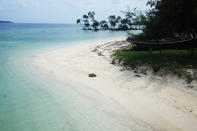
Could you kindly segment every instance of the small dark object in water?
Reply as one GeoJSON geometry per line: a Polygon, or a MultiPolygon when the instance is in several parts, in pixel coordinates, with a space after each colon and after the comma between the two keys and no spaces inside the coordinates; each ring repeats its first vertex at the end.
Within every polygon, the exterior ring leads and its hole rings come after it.
{"type": "Polygon", "coordinates": [[[96,77],[96,74],[92,73],[93,74],[89,74],[89,77],[96,77]]]}

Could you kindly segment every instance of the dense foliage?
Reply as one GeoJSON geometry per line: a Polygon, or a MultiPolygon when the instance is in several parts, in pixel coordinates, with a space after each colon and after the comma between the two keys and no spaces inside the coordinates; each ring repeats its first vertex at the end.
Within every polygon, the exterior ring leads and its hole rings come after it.
{"type": "Polygon", "coordinates": [[[185,41],[185,39],[192,38],[197,38],[197,1],[195,0],[149,0],[146,5],[150,7],[146,14],[144,23],[145,25],[141,34],[130,34],[133,41],[129,49],[121,49],[116,51],[113,55],[113,59],[112,63],[119,63],[132,68],[138,73],[140,72],[146,74],[146,71],[142,71],[137,68],[140,67],[147,67],[153,69],[153,72],[161,76],[165,76],[169,74],[174,74],[182,78],[185,78],[188,83],[192,82],[193,80],[197,80],[197,65],[196,60],[197,56],[193,54],[197,53],[196,44],[196,39],[190,40],[185,41]],[[183,39],[184,44],[181,43],[181,47],[176,45],[177,39],[183,39]],[[135,50],[135,48],[141,46],[141,50],[135,50]],[[169,41],[173,42],[175,43],[170,43],[169,41]],[[184,47],[185,44],[189,44],[184,47]],[[142,49],[146,47],[148,49],[142,49]],[[189,50],[191,49],[191,54],[189,50]]]}
{"type": "Polygon", "coordinates": [[[77,19],[77,24],[80,24],[83,28],[85,30],[100,30],[98,29],[107,30],[132,30],[141,29],[142,26],[140,25],[144,25],[146,20],[146,18],[144,14],[140,11],[138,11],[135,9],[132,11],[122,11],[122,12],[124,15],[123,19],[121,16],[111,15],[108,18],[108,20],[103,20],[99,21],[95,19],[95,12],[90,12],[86,15],[85,16],[84,14],[82,19],[77,19]]]}
{"type": "MultiPolygon", "coordinates": [[[[188,83],[190,83],[193,79],[196,80],[197,80],[197,71],[194,72],[192,76],[187,70],[188,69],[197,69],[197,65],[196,60],[197,56],[193,57],[194,58],[189,57],[189,52],[186,50],[168,50],[162,51],[162,55],[161,56],[160,51],[152,51],[151,55],[149,52],[145,51],[133,51],[125,49],[126,50],[117,50],[113,55],[114,61],[117,61],[113,63],[115,64],[119,62],[123,64],[124,66],[128,66],[137,71],[138,71],[137,67],[144,67],[151,68],[155,74],[162,76],[165,76],[169,74],[173,74],[179,77],[184,78],[185,78],[188,83]]],[[[141,71],[141,73],[146,73],[145,69],[144,71],[141,71]]],[[[197,52],[197,50],[194,51],[197,52]]]]}
{"type": "Polygon", "coordinates": [[[169,37],[182,37],[180,38],[196,37],[197,33],[197,4],[196,0],[149,0],[147,3],[148,6],[150,6],[150,9],[146,14],[147,19],[145,29],[144,27],[143,32],[139,37],[149,39],[159,39],[169,37]]]}

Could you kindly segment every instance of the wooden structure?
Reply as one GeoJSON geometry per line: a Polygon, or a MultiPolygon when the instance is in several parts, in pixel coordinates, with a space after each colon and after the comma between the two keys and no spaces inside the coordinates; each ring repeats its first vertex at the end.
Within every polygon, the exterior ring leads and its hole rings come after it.
{"type": "Polygon", "coordinates": [[[190,49],[197,48],[197,39],[187,39],[187,40],[171,41],[139,41],[131,40],[131,41],[134,45],[134,50],[139,50],[143,51],[150,50],[160,50],[175,49],[190,49]]]}

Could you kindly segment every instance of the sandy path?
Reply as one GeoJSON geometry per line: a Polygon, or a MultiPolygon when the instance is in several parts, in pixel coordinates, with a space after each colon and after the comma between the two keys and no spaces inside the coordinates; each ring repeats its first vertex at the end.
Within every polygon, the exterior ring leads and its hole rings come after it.
{"type": "MultiPolygon", "coordinates": [[[[180,131],[178,130],[193,131],[197,131],[197,99],[196,95],[192,94],[188,91],[184,91],[176,86],[179,84],[178,80],[174,83],[168,83],[150,75],[141,77],[140,78],[136,77],[134,73],[130,71],[119,71],[123,68],[110,64],[109,57],[109,52],[107,51],[103,54],[98,55],[98,51],[94,50],[96,46],[100,46],[101,42],[97,43],[82,44],[68,47],[64,49],[60,49],[44,54],[38,55],[40,56],[34,58],[34,63],[38,68],[42,72],[63,82],[66,79],[73,83],[76,83],[80,85],[85,85],[107,97],[111,99],[127,112],[130,116],[147,124],[154,130],[158,131],[159,130],[180,131]],[[98,76],[94,78],[89,78],[87,74],[94,73],[98,76]]],[[[106,46],[106,44],[101,46],[106,46]]],[[[114,44],[113,42],[110,44],[114,44]]]]}

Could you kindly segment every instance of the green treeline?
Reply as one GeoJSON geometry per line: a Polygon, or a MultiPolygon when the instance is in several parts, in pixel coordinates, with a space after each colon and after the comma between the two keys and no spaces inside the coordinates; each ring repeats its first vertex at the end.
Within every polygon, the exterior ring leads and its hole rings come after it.
{"type": "Polygon", "coordinates": [[[121,49],[116,51],[113,55],[113,63],[121,63],[126,66],[129,66],[133,69],[138,73],[142,73],[147,74],[146,69],[150,68],[154,71],[152,72],[163,77],[169,74],[173,74],[177,76],[186,80],[186,82],[190,83],[194,80],[197,80],[197,55],[195,55],[197,52],[196,46],[197,38],[197,0],[148,0],[147,5],[149,9],[145,14],[145,23],[142,30],[142,34],[130,34],[129,40],[131,41],[131,45],[126,49],[121,49]],[[140,67],[149,67],[142,71],[137,68],[140,67]],[[188,70],[194,70],[191,72],[188,70]]]}
{"type": "Polygon", "coordinates": [[[196,37],[197,35],[197,4],[196,0],[149,0],[147,3],[148,9],[150,9],[145,12],[143,12],[135,9],[132,11],[130,10],[122,12],[124,15],[123,17],[114,15],[110,15],[107,20],[103,20],[99,21],[95,18],[95,12],[89,12],[88,14],[84,14],[82,18],[77,20],[77,23],[81,25],[82,26],[84,30],[100,30],[98,29],[107,30],[134,30],[138,29],[142,30],[142,33],[137,35],[133,35],[131,36],[137,39],[149,39],[154,40],[152,39],[173,38],[181,38],[196,37]]]}
{"type": "Polygon", "coordinates": [[[145,25],[143,29],[143,33],[135,37],[139,39],[152,39],[173,38],[193,38],[197,36],[197,1],[195,0],[149,0],[146,5],[150,7],[150,10],[146,12],[146,20],[145,25]]]}
{"type": "Polygon", "coordinates": [[[145,25],[146,18],[143,12],[138,10],[134,9],[134,11],[127,11],[123,12],[122,10],[122,13],[124,13],[124,17],[122,18],[121,16],[111,15],[108,18],[108,20],[103,20],[99,21],[95,19],[95,12],[90,12],[87,14],[83,15],[82,19],[77,19],[77,24],[80,24],[84,30],[100,30],[98,29],[105,30],[137,30],[141,29],[142,26],[145,25]]]}

